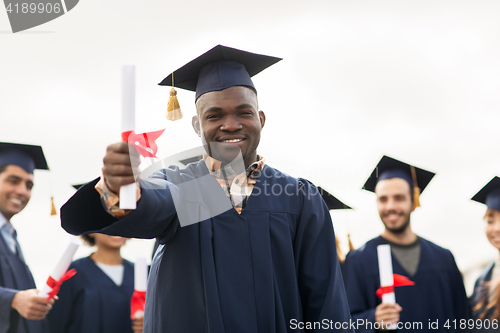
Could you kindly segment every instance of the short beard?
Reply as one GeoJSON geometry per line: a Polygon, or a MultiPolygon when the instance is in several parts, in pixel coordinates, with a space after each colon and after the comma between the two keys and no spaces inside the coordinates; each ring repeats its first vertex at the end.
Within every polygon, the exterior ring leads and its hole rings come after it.
{"type": "MultiPolygon", "coordinates": [[[[402,225],[400,227],[394,228],[390,228],[384,223],[385,228],[389,231],[394,234],[400,234],[404,233],[407,229],[410,223],[410,216],[408,216],[408,218],[406,222],[402,225]]],[[[382,221],[383,223],[383,220],[382,221]]]]}

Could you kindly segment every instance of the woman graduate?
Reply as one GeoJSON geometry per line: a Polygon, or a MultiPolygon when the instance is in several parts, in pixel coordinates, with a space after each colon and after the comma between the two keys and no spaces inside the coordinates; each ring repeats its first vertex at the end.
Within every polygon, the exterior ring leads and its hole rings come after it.
{"type": "Polygon", "coordinates": [[[87,245],[96,246],[97,250],[88,257],[74,261],[69,268],[77,269],[77,274],[62,285],[58,294],[59,300],[52,310],[49,317],[50,331],[54,333],[133,333],[142,332],[142,318],[132,321],[130,317],[130,303],[134,288],[134,267],[132,263],[122,258],[120,254],[120,250],[127,240],[126,238],[95,233],[81,236],[87,245]]]}
{"type": "MultiPolygon", "coordinates": [[[[488,265],[476,282],[473,294],[470,299],[473,313],[474,320],[481,319],[475,322],[475,332],[498,332],[500,328],[500,252],[498,258],[492,263],[488,265]]],[[[472,198],[472,200],[485,204],[487,209],[484,219],[486,236],[491,244],[500,251],[500,177],[495,177],[472,198]]]]}

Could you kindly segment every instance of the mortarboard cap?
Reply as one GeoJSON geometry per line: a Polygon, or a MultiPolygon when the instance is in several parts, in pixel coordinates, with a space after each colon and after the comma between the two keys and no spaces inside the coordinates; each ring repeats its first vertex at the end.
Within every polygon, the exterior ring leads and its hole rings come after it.
{"type": "Polygon", "coordinates": [[[401,178],[407,181],[413,189],[414,186],[414,177],[416,179],[417,185],[422,193],[426,187],[434,176],[435,173],[416,167],[406,163],[384,155],[375,168],[369,178],[364,185],[363,189],[373,192],[375,192],[375,188],[378,182],[385,179],[401,178]],[[415,172],[415,177],[412,174],[412,166],[415,172]]]}
{"type": "Polygon", "coordinates": [[[9,165],[15,165],[20,167],[29,173],[33,173],[35,169],[48,170],[48,166],[41,146],[12,143],[0,142],[0,166],[9,165]]]}
{"type": "Polygon", "coordinates": [[[379,181],[387,179],[398,178],[403,179],[409,183],[410,187],[414,192],[414,207],[420,207],[419,197],[436,173],[425,170],[384,155],[362,188],[368,191],[375,192],[375,188],[379,181]]]}
{"type": "Polygon", "coordinates": [[[496,176],[477,193],[471,200],[482,203],[486,205],[488,209],[494,209],[500,211],[500,178],[496,176]]]}
{"type": "Polygon", "coordinates": [[[77,190],[84,185],[86,184],[83,183],[81,184],[76,184],[71,186],[77,190]]]}
{"type": "Polygon", "coordinates": [[[334,196],[322,188],[323,187],[317,186],[318,190],[323,199],[327,205],[327,206],[329,210],[346,209],[353,209],[342,202],[334,196]]]}
{"type": "Polygon", "coordinates": [[[253,76],[281,60],[280,58],[257,54],[220,45],[218,45],[175,71],[164,79],[159,85],[166,86],[173,86],[196,92],[195,101],[202,95],[208,92],[223,90],[233,86],[246,86],[251,88],[256,91],[251,78],[253,76]]]}

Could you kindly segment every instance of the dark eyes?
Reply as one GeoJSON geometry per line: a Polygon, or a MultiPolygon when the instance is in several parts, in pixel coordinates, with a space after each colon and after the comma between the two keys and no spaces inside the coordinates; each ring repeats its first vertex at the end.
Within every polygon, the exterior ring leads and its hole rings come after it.
{"type": "Polygon", "coordinates": [[[209,115],[205,117],[208,121],[209,120],[219,118],[219,116],[217,115],[209,115]]]}
{"type": "MultiPolygon", "coordinates": [[[[16,186],[20,184],[21,182],[21,180],[13,178],[9,178],[8,177],[7,182],[14,186],[16,186]]],[[[26,183],[26,187],[29,191],[30,190],[33,188],[33,184],[31,182],[27,182],[29,183],[26,183]]]]}
{"type": "MultiPolygon", "coordinates": [[[[209,120],[213,120],[222,118],[224,116],[217,114],[210,114],[206,116],[205,115],[205,119],[209,120]]],[[[241,116],[253,116],[253,111],[242,111],[238,114],[241,116]]]]}

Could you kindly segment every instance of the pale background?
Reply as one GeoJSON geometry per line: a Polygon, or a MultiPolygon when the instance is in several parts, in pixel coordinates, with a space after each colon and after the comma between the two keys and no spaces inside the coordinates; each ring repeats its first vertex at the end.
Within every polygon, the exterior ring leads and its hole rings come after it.
{"type": "MultiPolygon", "coordinates": [[[[413,229],[418,234],[452,251],[462,272],[474,271],[467,281],[468,287],[478,275],[472,268],[495,258],[499,254],[485,239],[482,218],[486,207],[468,200],[493,177],[499,174],[498,133],[500,117],[500,1],[443,1],[322,1],[222,1],[82,0],[73,10],[60,18],[22,33],[11,34],[6,12],[0,9],[0,141],[42,144],[51,169],[52,189],[58,209],[73,194],[72,184],[85,182],[98,176],[106,146],[120,139],[120,67],[125,64],[135,64],[137,69],[137,127],[144,131],[166,127],[166,133],[158,140],[160,157],[165,157],[199,145],[199,139],[191,129],[191,117],[194,113],[193,93],[179,90],[178,96],[186,118],[170,123],[164,118],[169,88],[156,86],[169,73],[217,44],[221,44],[259,53],[283,57],[283,61],[256,76],[254,82],[259,91],[260,105],[268,117],[258,152],[265,156],[268,164],[294,176],[304,177],[325,188],[356,210],[332,213],[336,230],[345,248],[347,228],[351,231],[353,243],[357,247],[382,232],[373,194],[360,189],[383,153],[437,173],[421,198],[422,206],[412,216],[413,229]]],[[[37,171],[32,200],[24,211],[13,219],[24,253],[39,286],[43,283],[68,240],[58,217],[50,217],[50,184],[48,172],[37,171]]],[[[151,255],[152,241],[131,240],[123,251],[124,257],[133,260],[137,254],[151,255]]],[[[87,256],[92,250],[81,247],[76,257],[87,256]]]]}

